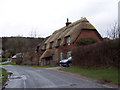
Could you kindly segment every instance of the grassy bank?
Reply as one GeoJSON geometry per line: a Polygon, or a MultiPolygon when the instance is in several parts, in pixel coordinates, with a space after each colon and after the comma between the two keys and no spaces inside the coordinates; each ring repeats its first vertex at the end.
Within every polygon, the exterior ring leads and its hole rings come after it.
{"type": "Polygon", "coordinates": [[[110,68],[106,67],[92,68],[78,67],[73,66],[71,67],[63,68],[59,69],[62,70],[75,73],[81,74],[86,76],[95,78],[107,81],[108,82],[112,82],[116,84],[118,84],[118,69],[113,67],[108,67],[110,68]]]}
{"type": "MultiPolygon", "coordinates": [[[[51,65],[43,66],[31,65],[18,65],[20,66],[25,66],[38,67],[56,67],[58,65],[51,65]]],[[[3,64],[1,65],[17,65],[15,62],[8,62],[3,64]]]]}
{"type": "Polygon", "coordinates": [[[8,62],[6,63],[1,64],[3,65],[16,65],[16,63],[14,62],[8,62]]]}
{"type": "Polygon", "coordinates": [[[47,68],[52,67],[58,67],[56,65],[52,65],[42,66],[30,65],[19,65],[21,66],[25,66],[36,67],[47,67],[45,68],[49,67],[47,68]]]}
{"type": "Polygon", "coordinates": [[[1,68],[0,69],[0,84],[6,80],[8,76],[7,71],[5,69],[1,68]]]}

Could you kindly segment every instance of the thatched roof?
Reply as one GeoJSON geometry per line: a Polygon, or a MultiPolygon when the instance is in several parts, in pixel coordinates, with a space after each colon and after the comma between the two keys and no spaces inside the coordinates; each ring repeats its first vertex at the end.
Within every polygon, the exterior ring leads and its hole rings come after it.
{"type": "Polygon", "coordinates": [[[87,29],[92,30],[90,29],[95,30],[96,30],[94,26],[90,24],[88,20],[85,18],[83,18],[75,22],[70,24],[71,25],[65,26],[64,27],[60,29],[55,31],[48,39],[49,40],[46,40],[45,44],[47,44],[46,49],[48,50],[44,52],[42,56],[42,58],[50,55],[47,55],[48,52],[50,47],[50,42],[54,42],[54,47],[57,46],[58,46],[58,39],[61,39],[61,41],[60,45],[64,45],[65,43],[65,38],[68,36],[72,37],[71,38],[70,43],[74,42],[80,33],[82,29],[87,29]]]}
{"type": "Polygon", "coordinates": [[[52,49],[48,49],[42,54],[41,58],[49,57],[53,55],[54,54],[54,50],[52,49]]]}
{"type": "Polygon", "coordinates": [[[45,38],[44,39],[41,43],[37,45],[36,49],[36,51],[38,46],[40,51],[41,49],[44,50],[45,49],[44,46],[45,41],[51,36],[49,36],[45,38]]]}

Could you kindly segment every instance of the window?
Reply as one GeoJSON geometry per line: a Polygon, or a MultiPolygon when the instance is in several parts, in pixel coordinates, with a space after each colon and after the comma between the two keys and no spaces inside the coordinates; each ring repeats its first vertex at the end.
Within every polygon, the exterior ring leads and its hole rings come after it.
{"type": "Polygon", "coordinates": [[[44,49],[46,49],[47,44],[45,44],[44,49]]]}
{"type": "Polygon", "coordinates": [[[39,61],[40,63],[41,61],[41,57],[39,61]]]}
{"type": "Polygon", "coordinates": [[[38,45],[36,51],[38,52],[39,51],[39,47],[38,45]]]}
{"type": "Polygon", "coordinates": [[[70,36],[68,36],[67,39],[67,43],[70,43],[70,36]]]}
{"type": "Polygon", "coordinates": [[[38,45],[35,51],[36,54],[39,50],[39,47],[38,45]]]}
{"type": "Polygon", "coordinates": [[[54,53],[53,58],[53,60],[56,60],[56,55],[54,53]]]}
{"type": "Polygon", "coordinates": [[[70,52],[67,52],[67,56],[68,58],[72,56],[71,55],[72,51],[68,51],[70,52]]]}
{"type": "Polygon", "coordinates": [[[58,46],[60,46],[61,40],[62,39],[58,39],[58,46]]]}
{"type": "Polygon", "coordinates": [[[43,59],[43,65],[46,65],[46,59],[43,59]]]}
{"type": "Polygon", "coordinates": [[[50,48],[53,48],[54,46],[54,42],[51,42],[50,44],[50,48]]]}
{"type": "Polygon", "coordinates": [[[63,53],[61,51],[60,55],[60,59],[63,60],[63,53]]]}

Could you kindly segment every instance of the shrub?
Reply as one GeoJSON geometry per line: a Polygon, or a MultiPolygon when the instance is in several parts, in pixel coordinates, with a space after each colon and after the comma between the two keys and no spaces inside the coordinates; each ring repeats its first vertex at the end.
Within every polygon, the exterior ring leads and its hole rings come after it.
{"type": "Polygon", "coordinates": [[[75,43],[78,45],[87,45],[92,44],[97,42],[97,40],[93,38],[82,38],[75,43]]]}
{"type": "Polygon", "coordinates": [[[16,64],[21,65],[22,64],[22,60],[24,59],[20,58],[17,58],[16,60],[16,64]]]}
{"type": "Polygon", "coordinates": [[[109,41],[104,41],[100,43],[93,44],[91,45],[78,47],[74,49],[72,54],[73,58],[73,65],[80,66],[89,66],[87,67],[92,66],[96,66],[94,67],[101,66],[118,66],[119,56],[120,50],[118,42],[118,40],[113,40],[109,41]]]}
{"type": "Polygon", "coordinates": [[[7,58],[2,58],[2,62],[3,62],[7,61],[7,58]]]}

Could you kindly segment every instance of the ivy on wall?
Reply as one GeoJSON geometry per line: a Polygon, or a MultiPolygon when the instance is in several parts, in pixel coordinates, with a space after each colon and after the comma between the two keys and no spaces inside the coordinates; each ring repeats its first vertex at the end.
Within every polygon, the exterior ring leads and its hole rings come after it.
{"type": "Polygon", "coordinates": [[[76,42],[76,43],[78,46],[81,45],[87,45],[92,44],[97,42],[97,40],[93,38],[81,38],[81,39],[76,42]]]}

